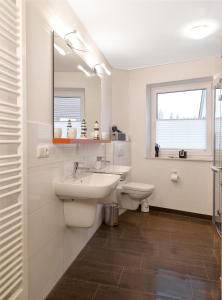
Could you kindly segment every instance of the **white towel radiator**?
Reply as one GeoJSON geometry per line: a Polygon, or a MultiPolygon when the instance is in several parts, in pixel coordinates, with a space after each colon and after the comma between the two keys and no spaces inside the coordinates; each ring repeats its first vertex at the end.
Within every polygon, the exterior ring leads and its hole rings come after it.
{"type": "Polygon", "coordinates": [[[24,286],[24,210],[23,200],[24,198],[23,187],[23,132],[22,128],[23,124],[23,104],[24,100],[23,87],[23,76],[22,43],[23,39],[22,18],[23,0],[0,0],[0,300],[10,300],[25,299],[24,286]]]}

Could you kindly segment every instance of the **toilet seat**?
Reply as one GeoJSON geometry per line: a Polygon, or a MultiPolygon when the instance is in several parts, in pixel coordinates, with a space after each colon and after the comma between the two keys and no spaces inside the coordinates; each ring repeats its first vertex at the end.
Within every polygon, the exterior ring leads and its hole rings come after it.
{"type": "Polygon", "coordinates": [[[154,186],[150,184],[139,183],[135,182],[128,182],[123,185],[122,184],[122,188],[124,192],[143,192],[147,193],[145,192],[150,192],[154,190],[154,186]]]}

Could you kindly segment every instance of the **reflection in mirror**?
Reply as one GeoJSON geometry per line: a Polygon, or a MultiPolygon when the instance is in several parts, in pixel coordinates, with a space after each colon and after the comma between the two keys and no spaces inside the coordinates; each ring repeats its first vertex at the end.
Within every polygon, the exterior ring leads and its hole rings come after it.
{"type": "Polygon", "coordinates": [[[53,115],[54,123],[54,137],[71,138],[81,138],[81,124],[82,120],[86,120],[87,134],[87,138],[93,138],[93,127],[96,120],[100,123],[101,101],[101,79],[93,73],[91,71],[82,59],[68,47],[65,41],[60,37],[54,33],[54,117],[53,115]]]}

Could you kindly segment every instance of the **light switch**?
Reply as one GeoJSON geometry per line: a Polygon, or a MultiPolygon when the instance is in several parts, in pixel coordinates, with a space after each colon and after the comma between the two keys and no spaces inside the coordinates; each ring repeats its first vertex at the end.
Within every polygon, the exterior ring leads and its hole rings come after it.
{"type": "Polygon", "coordinates": [[[37,158],[48,158],[49,156],[49,146],[47,145],[38,145],[37,150],[37,158]]]}

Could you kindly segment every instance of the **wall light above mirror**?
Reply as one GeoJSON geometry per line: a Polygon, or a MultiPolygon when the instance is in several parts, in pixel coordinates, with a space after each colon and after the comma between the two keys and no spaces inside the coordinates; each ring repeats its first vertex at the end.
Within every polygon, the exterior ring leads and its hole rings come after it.
{"type": "MultiPolygon", "coordinates": [[[[95,74],[101,78],[106,75],[110,76],[111,72],[105,64],[105,63],[101,62],[101,63],[97,61],[96,57],[93,54],[90,47],[89,46],[84,40],[80,34],[77,30],[73,30],[73,31],[68,33],[64,35],[64,40],[67,46],[74,52],[81,56],[81,57],[85,62],[88,66],[90,68],[92,75],[95,74]]],[[[61,55],[65,55],[64,50],[55,43],[55,45],[54,46],[61,55]]],[[[85,69],[81,70],[88,76],[89,73],[85,72],[85,69]]]]}
{"type": "Polygon", "coordinates": [[[78,32],[79,31],[74,30],[71,32],[67,33],[64,37],[64,39],[69,47],[73,50],[75,51],[86,52],[90,52],[89,47],[78,32]]]}

